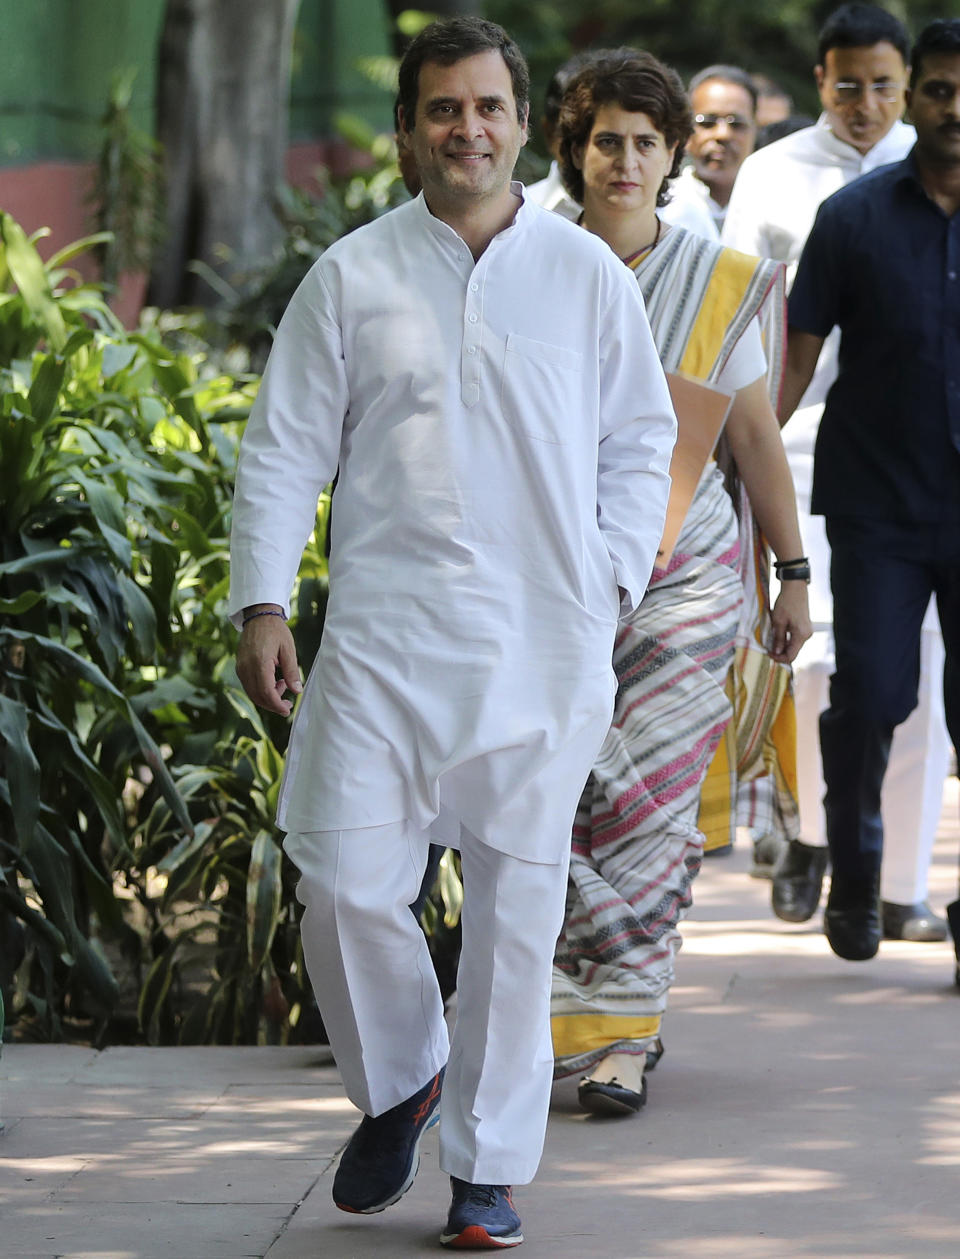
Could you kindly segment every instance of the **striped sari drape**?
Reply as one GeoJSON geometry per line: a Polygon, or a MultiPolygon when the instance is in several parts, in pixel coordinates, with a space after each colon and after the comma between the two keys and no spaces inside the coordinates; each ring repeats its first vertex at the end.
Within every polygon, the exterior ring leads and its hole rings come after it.
{"type": "MultiPolygon", "coordinates": [[[[699,820],[702,785],[735,712],[756,717],[756,708],[732,665],[738,650],[745,660],[762,635],[764,559],[748,509],[738,517],[718,466],[711,464],[701,481],[667,569],[657,569],[638,611],[620,626],[613,659],[619,683],[613,724],[583,794],[574,827],[566,919],[555,957],[552,1003],[552,1028],[557,1076],[585,1071],[612,1051],[641,1053],[658,1033],[680,943],[678,921],[691,902],[690,887],[702,860],[704,838],[699,820]]],[[[664,368],[714,384],[751,318],[761,319],[772,393],[776,397],[782,362],[783,271],[779,265],[748,258],[675,228],[635,269],[664,368]]],[[[729,774],[718,779],[727,789],[726,827],[735,824],[738,755],[735,733],[729,774]]],[[[754,765],[759,762],[754,738],[747,738],[754,765]]]]}

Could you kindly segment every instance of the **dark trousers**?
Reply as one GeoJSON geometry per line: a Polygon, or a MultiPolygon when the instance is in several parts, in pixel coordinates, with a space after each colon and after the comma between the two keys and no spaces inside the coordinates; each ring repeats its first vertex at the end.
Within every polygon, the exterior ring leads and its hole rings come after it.
{"type": "Polygon", "coordinates": [[[921,626],[931,594],[935,595],[945,646],[944,696],[947,726],[954,746],[960,748],[960,524],[907,524],[856,517],[827,517],[826,525],[831,551],[831,584],[833,596],[836,670],[831,678],[829,707],[820,716],[820,736],[824,778],[827,833],[834,870],[851,877],[878,874],[882,852],[881,790],[894,728],[906,719],[917,703],[921,626]]]}

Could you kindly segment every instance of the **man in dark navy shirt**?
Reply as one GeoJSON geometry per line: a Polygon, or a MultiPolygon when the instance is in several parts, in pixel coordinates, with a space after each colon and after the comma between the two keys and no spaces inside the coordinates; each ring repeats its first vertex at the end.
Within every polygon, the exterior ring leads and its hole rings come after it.
{"type": "Polygon", "coordinates": [[[791,415],[813,373],[822,342],[835,324],[842,330],[838,377],[828,396],[816,446],[812,510],[825,516],[831,554],[836,666],[820,727],[828,837],[834,873],[823,925],[833,952],[852,961],[873,957],[879,945],[880,795],[893,730],[916,706],[921,625],[931,591],[935,594],[946,650],[944,689],[947,724],[955,746],[960,746],[960,19],[930,23],[913,50],[908,106],[918,139],[907,159],[870,173],[823,202],[803,253],[789,303],[789,347],[781,417],[791,415]]]}

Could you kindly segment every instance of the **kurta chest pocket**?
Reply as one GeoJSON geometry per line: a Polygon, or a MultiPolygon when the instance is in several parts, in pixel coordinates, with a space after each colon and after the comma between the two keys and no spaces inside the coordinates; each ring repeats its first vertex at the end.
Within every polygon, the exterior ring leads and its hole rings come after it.
{"type": "Polygon", "coordinates": [[[583,357],[581,352],[511,333],[506,340],[501,390],[501,407],[508,422],[531,438],[556,444],[565,444],[574,436],[571,427],[579,419],[583,357]]]}

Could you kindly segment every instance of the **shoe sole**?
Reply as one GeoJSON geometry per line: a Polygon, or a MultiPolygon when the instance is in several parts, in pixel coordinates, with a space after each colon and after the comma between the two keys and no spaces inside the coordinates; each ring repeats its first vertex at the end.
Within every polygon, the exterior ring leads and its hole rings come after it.
{"type": "Polygon", "coordinates": [[[591,1089],[582,1087],[578,1089],[578,1103],[581,1109],[589,1114],[602,1117],[619,1117],[635,1115],[646,1105],[647,1095],[647,1086],[645,1078],[642,1083],[642,1088],[639,1094],[634,1093],[630,1099],[621,1098],[599,1087],[591,1089]]]}
{"type": "Polygon", "coordinates": [[[491,1236],[480,1224],[469,1227],[458,1234],[441,1234],[440,1241],[443,1246],[452,1249],[504,1249],[520,1245],[524,1240],[521,1232],[499,1237],[491,1236]]]}
{"type": "Polygon", "coordinates": [[[418,1138],[413,1151],[414,1159],[411,1171],[402,1186],[389,1198],[371,1206],[362,1208],[348,1205],[333,1199],[335,1206],[342,1211],[353,1214],[374,1214],[382,1212],[400,1200],[409,1190],[413,1184],[419,1169],[420,1162],[419,1147],[425,1133],[439,1121],[439,1104],[434,1113],[425,1125],[418,1138]]]}
{"type": "Polygon", "coordinates": [[[770,881],[773,879],[775,866],[767,863],[754,863],[749,872],[749,877],[756,879],[766,880],[770,881]]]}
{"type": "Polygon", "coordinates": [[[843,942],[832,939],[830,933],[825,929],[824,933],[831,949],[835,955],[845,960],[856,962],[871,960],[876,956],[879,950],[879,938],[875,943],[871,942],[866,948],[850,949],[841,946],[843,942]]]}

